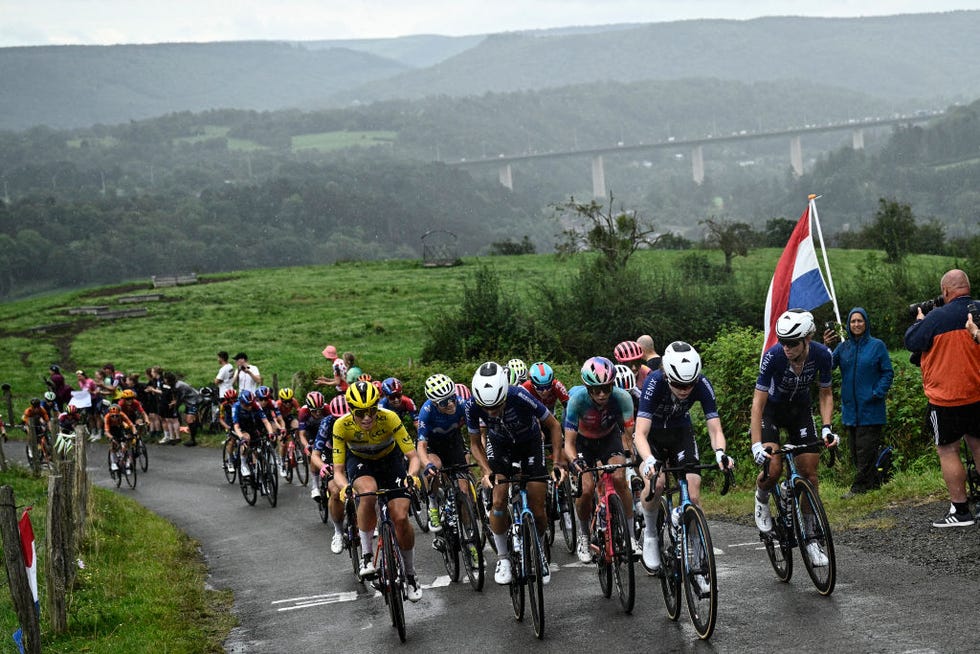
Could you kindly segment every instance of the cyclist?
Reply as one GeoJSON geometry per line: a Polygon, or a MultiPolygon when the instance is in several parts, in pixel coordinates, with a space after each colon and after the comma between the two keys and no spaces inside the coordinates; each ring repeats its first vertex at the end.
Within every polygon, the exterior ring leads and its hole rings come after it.
{"type": "MultiPolygon", "coordinates": [[[[336,483],[333,472],[332,455],[332,428],[335,421],[349,412],[345,395],[338,395],[330,402],[328,414],[320,421],[311,454],[311,464],[314,474],[329,478],[327,483],[328,497],[328,514],[335,531],[331,541],[331,552],[339,555],[343,549],[343,528],[344,506],[340,498],[341,489],[336,483]]],[[[311,491],[311,498],[318,502],[323,502],[318,484],[313,484],[311,491]]]]}
{"type": "Polygon", "coordinates": [[[255,392],[255,400],[259,407],[263,410],[270,421],[276,429],[280,433],[285,431],[285,425],[281,413],[276,405],[271,387],[265,386],[259,386],[255,392]]]}
{"type": "Polygon", "coordinates": [[[380,390],[382,397],[379,403],[379,407],[393,411],[399,416],[406,428],[413,437],[413,441],[417,440],[418,420],[418,410],[413,400],[404,394],[402,382],[393,376],[382,381],[380,390]]]}
{"type": "MultiPolygon", "coordinates": [[[[110,444],[110,449],[114,454],[119,453],[125,454],[129,440],[136,437],[136,426],[122,411],[118,404],[113,404],[109,408],[104,418],[104,433],[110,444]]],[[[117,457],[113,456],[111,461],[110,470],[114,472],[118,470],[117,457]]],[[[125,465],[131,465],[128,460],[125,465]]]]}
{"type": "MultiPolygon", "coordinates": [[[[464,406],[472,454],[483,471],[483,486],[488,487],[501,476],[513,475],[513,466],[519,467],[522,474],[535,477],[546,476],[543,429],[548,433],[556,465],[562,462],[562,437],[561,426],[546,406],[521,387],[509,385],[509,370],[490,360],[481,365],[474,376],[471,385],[472,398],[464,406]],[[481,440],[481,422],[486,428],[486,446],[481,440]]],[[[508,484],[499,483],[492,486],[492,506],[490,526],[498,556],[494,578],[495,582],[502,585],[509,584],[512,578],[508,539],[509,518],[507,509],[508,484]]],[[[545,505],[546,481],[534,481],[527,484],[528,499],[539,534],[543,534],[547,525],[545,505]]],[[[544,567],[543,582],[550,582],[550,568],[544,567]]]]}
{"type": "Polygon", "coordinates": [[[614,349],[614,356],[618,364],[626,365],[634,374],[636,387],[642,390],[644,386],[646,378],[652,370],[645,364],[646,358],[643,347],[636,341],[628,340],[619,343],[614,349]]]}
{"type": "Polygon", "coordinates": [[[518,358],[513,358],[508,361],[506,366],[508,371],[510,385],[522,385],[528,378],[528,369],[524,361],[518,358]]]}
{"type": "MultiPolygon", "coordinates": [[[[772,520],[768,502],[771,488],[778,482],[782,471],[782,457],[772,456],[765,449],[778,450],[780,429],[786,429],[789,443],[798,445],[811,443],[821,437],[827,447],[836,447],[840,438],[832,432],[833,396],[831,385],[832,354],[825,345],[811,340],[815,330],[812,314],[801,309],[790,309],[779,316],[775,327],[778,343],[769,348],[763,355],[753,397],[750,426],[752,456],[759,466],[768,465],[768,478],[759,473],[755,496],[755,518],[758,529],[763,532],[772,530],[772,520]],[[811,410],[811,387],[815,382],[819,389],[819,409],[822,420],[821,432],[818,437],[811,410]]],[[[818,453],[806,453],[795,456],[799,472],[818,490],[817,467],[819,457],[818,453]]],[[[814,565],[827,565],[827,559],[817,542],[807,545],[814,565]]]]}
{"type": "Polygon", "coordinates": [[[60,413],[60,409],[54,391],[46,391],[41,401],[41,405],[49,415],[49,416],[54,417],[60,413]]]}
{"type": "MultiPolygon", "coordinates": [[[[725,454],[726,442],[717,408],[714,390],[708,379],[702,373],[702,363],[698,352],[686,342],[676,341],[668,345],[662,357],[662,367],[649,375],[640,400],[634,437],[634,443],[639,459],[643,461],[640,473],[645,480],[642,498],[649,494],[649,484],[659,460],[674,466],[686,465],[695,466],[700,463],[700,455],[689,411],[695,402],[699,402],[703,410],[707,429],[716,460],[721,470],[733,467],[733,460],[725,454]]],[[[642,507],[645,519],[645,529],[642,554],[645,567],[652,572],[661,566],[656,516],[666,477],[662,474],[656,478],[655,494],[651,502],[643,502],[642,507]]],[[[686,475],[691,502],[700,505],[700,472],[691,469],[686,475]]]]}
{"type": "Polygon", "coordinates": [[[457,403],[461,405],[465,402],[470,399],[472,395],[468,386],[464,384],[456,382],[455,385],[455,391],[457,398],[457,403]]]}
{"type": "MultiPolygon", "coordinates": [[[[410,436],[395,412],[378,408],[380,394],[375,386],[369,382],[357,381],[350,385],[345,394],[350,412],[335,421],[332,428],[333,440],[333,460],[335,480],[341,489],[342,502],[350,492],[366,493],[382,488],[393,488],[400,478],[414,484],[419,471],[419,460],[410,436]],[[406,458],[408,465],[406,477],[406,458]]],[[[409,499],[403,490],[389,500],[389,510],[403,558],[407,580],[406,597],[414,603],[421,599],[421,589],[416,579],[414,560],[415,533],[409,522],[409,499]]],[[[365,496],[360,499],[357,510],[357,520],[364,558],[361,563],[360,574],[363,579],[373,577],[376,572],[373,562],[374,530],[377,523],[377,497],[365,496]]]]}
{"type": "Polygon", "coordinates": [[[231,432],[232,428],[231,413],[232,407],[238,399],[238,392],[233,388],[229,388],[224,393],[219,409],[219,422],[222,428],[227,432],[231,432]]]}
{"type": "Polygon", "coordinates": [[[307,394],[303,406],[299,407],[297,414],[297,432],[304,451],[310,453],[311,446],[316,437],[321,424],[324,418],[325,404],[325,397],[321,392],[313,390],[307,394]]]}
{"type": "Polygon", "coordinates": [[[552,367],[544,362],[534,362],[528,372],[528,379],[520,384],[534,397],[543,403],[557,417],[555,409],[559,401],[564,407],[569,399],[568,392],[564,384],[556,379],[552,367]]]}
{"type": "MultiPolygon", "coordinates": [[[[466,463],[466,451],[464,439],[465,412],[457,397],[455,384],[446,374],[437,373],[425,380],[425,393],[427,398],[419,412],[417,449],[421,465],[426,475],[434,479],[429,485],[430,508],[429,513],[430,528],[434,534],[442,531],[439,513],[439,486],[437,474],[442,465],[462,465],[466,463]]],[[[459,485],[463,493],[468,492],[468,485],[462,480],[459,485]]]]}
{"type": "Polygon", "coordinates": [[[275,434],[274,428],[263,410],[256,402],[254,393],[246,389],[239,393],[238,401],[232,406],[232,420],[233,430],[238,439],[240,449],[241,461],[240,475],[248,477],[251,473],[246,458],[246,454],[252,435],[259,439],[258,427],[264,427],[269,438],[273,438],[275,434]]]}
{"type": "Polygon", "coordinates": [[[133,422],[138,425],[143,424],[148,424],[148,417],[142,405],[137,398],[136,392],[131,389],[122,390],[119,404],[120,408],[125,415],[133,422]]]}
{"type": "MultiPolygon", "coordinates": [[[[298,430],[299,423],[298,416],[300,406],[294,395],[294,391],[289,387],[283,387],[278,392],[278,400],[276,403],[276,408],[279,412],[284,430],[298,430]]],[[[279,455],[281,463],[280,473],[282,477],[286,477],[288,464],[287,457],[287,453],[288,447],[286,438],[281,438],[279,445],[279,455]]],[[[301,445],[305,451],[308,447],[308,442],[301,438],[301,445]]]]}
{"type": "Polygon", "coordinates": [[[628,392],[632,396],[634,407],[634,418],[638,409],[641,390],[636,383],[636,378],[632,369],[628,366],[624,364],[615,364],[616,373],[615,378],[615,385],[620,388],[628,392]]]}
{"type": "Polygon", "coordinates": [[[22,416],[22,421],[25,427],[29,424],[32,418],[35,419],[36,437],[38,449],[44,454],[44,463],[50,462],[50,450],[48,437],[50,416],[43,406],[40,398],[32,398],[29,403],[22,416]]]}
{"type": "MultiPolygon", "coordinates": [[[[574,472],[600,463],[619,464],[626,462],[626,453],[630,451],[634,425],[632,400],[628,392],[615,386],[615,365],[608,359],[597,355],[585,361],[581,369],[582,386],[575,386],[570,391],[564,419],[564,455],[571,462],[570,470],[574,472]]],[[[588,531],[591,519],[595,481],[591,475],[583,475],[581,479],[580,497],[576,501],[579,530],[576,555],[581,563],[592,561],[589,545],[588,531]]],[[[620,468],[613,473],[613,484],[622,501],[628,522],[632,520],[633,503],[624,468],[620,468]]],[[[633,543],[634,551],[640,548],[633,543]]]]}

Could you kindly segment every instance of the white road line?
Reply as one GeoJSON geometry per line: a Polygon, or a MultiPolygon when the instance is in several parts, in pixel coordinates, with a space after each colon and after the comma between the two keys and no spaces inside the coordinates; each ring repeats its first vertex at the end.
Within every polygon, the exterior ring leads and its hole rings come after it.
{"type": "Polygon", "coordinates": [[[357,599],[358,593],[355,591],[332,593],[322,595],[273,601],[272,605],[289,602],[293,602],[294,606],[285,606],[277,608],[277,612],[281,612],[307,608],[336,603],[353,601],[357,599]]]}
{"type": "Polygon", "coordinates": [[[757,540],[758,541],[754,541],[742,543],[737,543],[728,545],[728,547],[737,547],[758,546],[761,542],[757,540]]]}

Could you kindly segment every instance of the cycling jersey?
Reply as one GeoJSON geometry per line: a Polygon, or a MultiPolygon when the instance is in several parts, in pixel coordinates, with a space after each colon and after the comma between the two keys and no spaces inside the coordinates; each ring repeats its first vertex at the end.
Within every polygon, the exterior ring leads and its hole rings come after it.
{"type": "Polygon", "coordinates": [[[595,404],[589,395],[587,387],[579,384],[570,390],[564,418],[564,428],[575,431],[582,436],[589,439],[597,439],[604,438],[612,434],[618,435],[623,429],[633,425],[633,402],[629,392],[615,386],[605,405],[601,407],[595,404]]]}
{"type": "Polygon", "coordinates": [[[566,388],[560,381],[554,380],[552,388],[547,391],[542,392],[535,388],[531,381],[527,380],[520,385],[530,392],[532,396],[541,401],[553,414],[557,403],[567,404],[570,397],[566,388]]]}
{"type": "Polygon", "coordinates": [[[130,401],[121,401],[119,404],[121,410],[126,416],[132,420],[143,417],[144,411],[143,406],[138,400],[134,399],[130,401]]]}
{"type": "Polygon", "coordinates": [[[276,418],[281,417],[281,412],[271,399],[264,402],[258,400],[258,405],[270,420],[274,420],[276,418]]]}
{"type": "Polygon", "coordinates": [[[778,343],[767,350],[763,356],[755,388],[768,394],[768,403],[793,404],[810,407],[811,401],[810,386],[816,380],[820,388],[830,388],[831,382],[832,352],[822,344],[811,341],[808,346],[809,351],[801,373],[797,375],[793,370],[782,346],[778,343]]]}
{"type": "Polygon", "coordinates": [[[637,415],[650,420],[654,429],[670,429],[690,425],[691,421],[689,411],[695,402],[700,402],[706,420],[719,417],[714,390],[708,379],[701,375],[686,398],[680,400],[672,393],[662,370],[656,370],[649,375],[641,396],[637,415]]]}
{"type": "Polygon", "coordinates": [[[297,416],[298,426],[298,430],[307,434],[317,435],[326,417],[325,413],[322,409],[319,416],[315,416],[311,410],[306,405],[299,408],[297,416]]]}
{"type": "Polygon", "coordinates": [[[257,404],[253,403],[244,406],[239,400],[232,406],[231,417],[233,425],[238,424],[243,431],[248,431],[263,423],[267,418],[266,414],[257,404]]]}
{"type": "Polygon", "coordinates": [[[31,418],[37,418],[39,422],[39,427],[44,428],[47,424],[50,418],[46,410],[42,407],[33,407],[29,406],[24,412],[22,418],[23,423],[27,424],[31,418]]]}
{"type": "Polygon", "coordinates": [[[471,398],[464,405],[468,432],[474,435],[480,433],[481,419],[485,425],[489,436],[497,437],[501,442],[526,443],[542,441],[541,423],[551,414],[547,407],[521,386],[509,386],[507,390],[506,404],[501,415],[491,416],[471,398]]]}
{"type": "Polygon", "coordinates": [[[276,404],[278,410],[282,416],[287,422],[297,416],[300,409],[300,405],[296,399],[294,398],[287,401],[278,400],[276,404]]]}
{"type": "Polygon", "coordinates": [[[173,389],[177,405],[183,404],[188,413],[192,413],[191,408],[195,408],[199,405],[201,398],[199,391],[182,380],[178,380],[174,386],[173,389]]]}
{"type": "Polygon", "coordinates": [[[429,450],[437,453],[449,449],[465,449],[463,433],[466,417],[465,410],[459,402],[455,403],[453,413],[449,414],[441,412],[432,400],[426,400],[419,413],[418,422],[418,442],[426,442],[429,450]]]}
{"type": "Polygon", "coordinates": [[[126,433],[130,433],[136,429],[133,423],[123,412],[117,413],[107,413],[104,418],[104,430],[114,437],[117,441],[124,438],[126,433]]]}
{"type": "Polygon", "coordinates": [[[379,409],[375,415],[374,423],[368,432],[362,431],[352,414],[347,414],[336,420],[332,426],[333,442],[333,462],[335,466],[345,466],[348,450],[359,458],[371,460],[379,460],[392,452],[397,447],[406,455],[413,452],[415,448],[411,438],[397,414],[389,410],[379,409]]]}
{"type": "Polygon", "coordinates": [[[320,420],[317,428],[315,438],[311,449],[319,451],[326,461],[331,460],[326,457],[328,452],[332,450],[333,437],[332,432],[333,425],[336,420],[334,416],[328,414],[320,420]]]}
{"type": "Polygon", "coordinates": [[[405,416],[410,416],[413,423],[418,419],[418,412],[413,400],[407,396],[403,395],[401,399],[400,406],[394,407],[390,402],[388,397],[383,397],[379,403],[379,408],[391,410],[396,413],[404,421],[405,416]]]}

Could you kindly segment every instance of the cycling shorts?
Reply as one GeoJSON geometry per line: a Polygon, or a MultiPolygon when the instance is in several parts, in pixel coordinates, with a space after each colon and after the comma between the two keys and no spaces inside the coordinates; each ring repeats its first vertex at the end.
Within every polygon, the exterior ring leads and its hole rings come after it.
{"type": "Polygon", "coordinates": [[[427,452],[437,455],[441,461],[443,466],[461,465],[466,463],[466,451],[460,442],[455,442],[451,444],[443,444],[439,446],[435,446],[431,441],[426,441],[427,445],[427,452]]]}
{"type": "MultiPolygon", "coordinates": [[[[353,485],[356,479],[363,477],[373,477],[378,489],[396,488],[400,486],[399,481],[406,476],[405,457],[401,450],[397,448],[380,459],[372,459],[360,458],[354,453],[348,449],[345,467],[348,482],[353,485]]],[[[402,489],[397,493],[392,494],[389,498],[408,498],[407,490],[402,489]]]]}
{"type": "Polygon", "coordinates": [[[763,412],[762,421],[762,443],[780,443],[779,435],[781,430],[787,430],[787,443],[795,445],[803,445],[818,439],[817,431],[809,405],[796,404],[782,405],[772,402],[768,402],[763,412]]]}
{"type": "Polygon", "coordinates": [[[608,463],[610,458],[617,456],[624,456],[624,451],[621,434],[617,429],[615,432],[601,438],[595,439],[587,438],[578,433],[575,443],[577,456],[584,459],[590,467],[595,466],[597,462],[608,463]]]}
{"type": "Polygon", "coordinates": [[[518,464],[522,473],[531,476],[542,476],[547,474],[543,440],[533,440],[525,442],[516,443],[507,437],[496,437],[492,432],[487,436],[486,453],[489,466],[494,473],[509,476],[514,474],[513,464],[518,464]]]}
{"type": "MultiPolygon", "coordinates": [[[[651,429],[647,436],[647,441],[653,455],[658,459],[673,467],[685,465],[693,467],[700,463],[700,455],[693,429],[691,425],[659,429],[651,429]]],[[[689,473],[698,474],[696,470],[690,470],[689,473]]]]}

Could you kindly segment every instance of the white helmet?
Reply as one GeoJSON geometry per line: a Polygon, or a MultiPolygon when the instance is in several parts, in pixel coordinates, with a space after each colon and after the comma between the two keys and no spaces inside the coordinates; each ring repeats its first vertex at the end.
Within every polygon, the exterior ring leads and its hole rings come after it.
{"type": "Polygon", "coordinates": [[[779,316],[775,329],[777,338],[790,339],[802,339],[816,332],[812,313],[801,309],[790,309],[779,316]]]}
{"type": "Polygon", "coordinates": [[[676,341],[669,344],[665,350],[662,359],[664,373],[669,382],[685,384],[692,384],[697,380],[701,372],[702,366],[700,357],[696,350],[688,343],[681,341],[676,341]]]}
{"type": "Polygon", "coordinates": [[[522,383],[528,379],[528,369],[524,361],[517,358],[515,358],[508,361],[506,366],[508,370],[510,384],[517,385],[522,383]]]}
{"type": "Polygon", "coordinates": [[[493,407],[498,405],[506,399],[509,383],[509,379],[507,370],[495,362],[490,361],[481,365],[472,380],[471,387],[472,396],[477,404],[484,407],[493,407]]]}
{"type": "Polygon", "coordinates": [[[624,390],[631,391],[636,385],[635,375],[629,366],[622,364],[617,364],[615,367],[616,370],[615,385],[624,390]]]}

